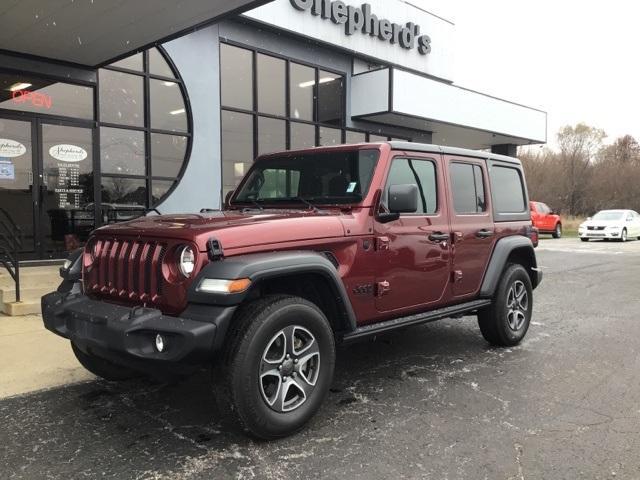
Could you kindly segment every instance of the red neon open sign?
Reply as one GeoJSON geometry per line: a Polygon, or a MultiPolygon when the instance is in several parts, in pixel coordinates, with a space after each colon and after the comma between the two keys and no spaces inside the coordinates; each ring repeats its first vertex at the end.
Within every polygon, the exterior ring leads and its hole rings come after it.
{"type": "Polygon", "coordinates": [[[42,108],[51,109],[52,105],[52,97],[46,94],[37,92],[33,92],[28,90],[18,90],[12,92],[12,101],[17,104],[21,104],[30,103],[35,107],[42,108]]]}

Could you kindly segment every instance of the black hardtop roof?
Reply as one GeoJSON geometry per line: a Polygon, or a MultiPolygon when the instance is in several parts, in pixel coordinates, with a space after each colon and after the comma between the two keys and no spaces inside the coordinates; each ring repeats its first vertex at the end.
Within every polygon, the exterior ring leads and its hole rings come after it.
{"type": "Polygon", "coordinates": [[[493,160],[522,165],[518,158],[501,155],[483,151],[438,145],[417,143],[402,141],[392,141],[388,142],[392,149],[397,150],[414,151],[432,153],[438,153],[459,156],[471,157],[489,160],[493,160]]]}

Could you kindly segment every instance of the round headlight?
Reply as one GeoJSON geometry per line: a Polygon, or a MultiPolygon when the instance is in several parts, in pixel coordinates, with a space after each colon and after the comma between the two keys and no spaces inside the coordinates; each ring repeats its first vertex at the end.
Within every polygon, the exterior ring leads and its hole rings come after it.
{"type": "Polygon", "coordinates": [[[195,266],[195,255],[193,249],[188,246],[184,246],[180,252],[178,265],[179,269],[183,276],[188,277],[191,275],[194,270],[195,266]]]}

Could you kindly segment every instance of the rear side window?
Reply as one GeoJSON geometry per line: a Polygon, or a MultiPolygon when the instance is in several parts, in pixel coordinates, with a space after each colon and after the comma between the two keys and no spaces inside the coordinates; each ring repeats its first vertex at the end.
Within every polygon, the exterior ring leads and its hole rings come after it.
{"type": "Polygon", "coordinates": [[[486,202],[482,168],[478,165],[455,162],[450,163],[450,172],[455,212],[459,214],[472,214],[484,212],[486,209],[486,202]]]}
{"type": "Polygon", "coordinates": [[[494,208],[496,213],[501,214],[520,213],[525,212],[526,208],[525,199],[525,192],[521,175],[518,169],[503,166],[493,165],[489,172],[491,182],[494,208]]]}
{"type": "Polygon", "coordinates": [[[395,158],[391,166],[384,194],[384,202],[386,203],[389,187],[393,185],[413,184],[417,185],[419,194],[418,203],[417,214],[434,214],[437,210],[437,186],[435,165],[432,161],[424,160],[400,158],[395,158]]]}

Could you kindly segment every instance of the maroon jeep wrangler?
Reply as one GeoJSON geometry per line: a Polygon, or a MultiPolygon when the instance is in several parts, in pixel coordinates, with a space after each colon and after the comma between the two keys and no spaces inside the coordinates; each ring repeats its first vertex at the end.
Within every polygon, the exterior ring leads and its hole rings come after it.
{"type": "Polygon", "coordinates": [[[513,346],[524,338],[532,315],[532,291],[542,280],[533,249],[538,237],[532,226],[522,167],[517,159],[477,151],[401,142],[320,148],[260,156],[236,190],[225,200],[225,209],[194,214],[149,216],[96,229],[84,249],[73,253],[61,269],[63,281],[57,291],[42,297],[42,310],[46,328],[70,340],[75,356],[89,371],[108,380],[122,380],[142,373],[162,378],[212,365],[215,393],[226,418],[230,418],[257,437],[278,438],[299,430],[318,410],[332,382],[336,345],[447,317],[477,315],[481,333],[491,345],[513,346]]]}

